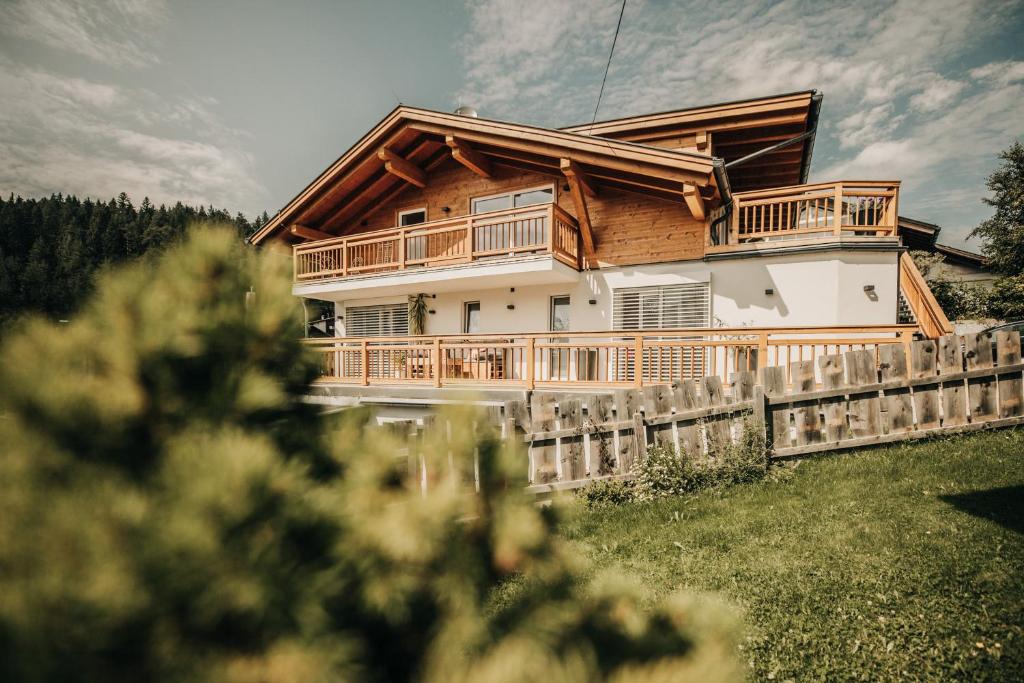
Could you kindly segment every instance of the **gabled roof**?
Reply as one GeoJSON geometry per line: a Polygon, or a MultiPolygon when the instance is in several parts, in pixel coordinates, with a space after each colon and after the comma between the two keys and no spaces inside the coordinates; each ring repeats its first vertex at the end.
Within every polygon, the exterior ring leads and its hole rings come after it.
{"type": "Polygon", "coordinates": [[[407,188],[409,182],[420,182],[430,170],[451,157],[456,147],[485,164],[496,163],[561,176],[564,158],[572,161],[574,172],[584,173],[599,184],[681,201],[697,187],[708,197],[719,193],[715,160],[708,154],[653,147],[632,142],[597,138],[572,132],[456,115],[400,105],[315,179],[250,239],[255,244],[283,231],[288,226],[299,225],[320,233],[331,234],[407,188]]]}
{"type": "Polygon", "coordinates": [[[723,159],[727,165],[757,151],[803,134],[809,134],[802,140],[729,169],[730,185],[735,192],[806,183],[808,175],[822,96],[817,90],[790,93],[714,104],[570,126],[562,130],[614,139],[633,141],[656,146],[685,147],[694,145],[694,135],[699,132],[710,134],[708,153],[723,159]]]}

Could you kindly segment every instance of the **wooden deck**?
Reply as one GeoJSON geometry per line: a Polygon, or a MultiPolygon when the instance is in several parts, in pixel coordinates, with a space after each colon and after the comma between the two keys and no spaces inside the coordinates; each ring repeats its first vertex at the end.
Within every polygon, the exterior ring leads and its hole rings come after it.
{"type": "Polygon", "coordinates": [[[652,330],[637,333],[627,331],[522,333],[404,337],[311,339],[306,342],[322,359],[322,381],[358,385],[511,388],[535,389],[596,388],[633,388],[717,375],[728,386],[737,372],[773,366],[782,366],[792,382],[792,367],[801,362],[852,350],[877,350],[886,345],[900,344],[907,349],[919,327],[912,325],[885,325],[872,327],[696,328],[652,330]]]}
{"type": "Polygon", "coordinates": [[[899,181],[838,181],[832,183],[810,184],[756,191],[735,193],[731,217],[725,229],[714,235],[709,232],[708,253],[742,250],[748,245],[788,240],[858,236],[890,237],[897,235],[899,181]]]}
{"type": "Polygon", "coordinates": [[[299,283],[358,275],[444,266],[508,256],[531,254],[547,254],[576,269],[580,268],[580,233],[575,218],[554,203],[536,206],[469,215],[410,226],[304,243],[293,247],[295,282],[299,283]]]}

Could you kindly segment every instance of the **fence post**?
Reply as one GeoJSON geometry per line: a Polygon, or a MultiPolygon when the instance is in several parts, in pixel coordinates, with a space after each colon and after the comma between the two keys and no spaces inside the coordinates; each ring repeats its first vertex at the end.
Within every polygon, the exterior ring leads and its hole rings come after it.
{"type": "Polygon", "coordinates": [[[525,378],[526,384],[526,388],[531,391],[535,389],[535,338],[530,336],[527,340],[526,353],[526,374],[525,378]]]}
{"type": "Polygon", "coordinates": [[[366,340],[362,340],[361,345],[361,358],[362,380],[363,385],[369,385],[368,362],[368,349],[366,340]]]}
{"type": "Polygon", "coordinates": [[[752,416],[754,425],[765,435],[765,443],[770,442],[770,436],[767,432],[766,414],[765,393],[763,385],[757,383],[753,389],[753,414],[752,416]]]}
{"type": "Polygon", "coordinates": [[[636,387],[643,387],[643,337],[638,333],[635,339],[634,354],[634,382],[636,387]]]}
{"type": "Polygon", "coordinates": [[[756,370],[767,366],[768,360],[768,332],[764,331],[759,334],[757,366],[754,368],[749,368],[756,370]]]}
{"type": "Polygon", "coordinates": [[[905,351],[906,357],[909,363],[912,356],[911,354],[913,337],[912,336],[912,332],[904,330],[900,334],[901,340],[905,351]]]}

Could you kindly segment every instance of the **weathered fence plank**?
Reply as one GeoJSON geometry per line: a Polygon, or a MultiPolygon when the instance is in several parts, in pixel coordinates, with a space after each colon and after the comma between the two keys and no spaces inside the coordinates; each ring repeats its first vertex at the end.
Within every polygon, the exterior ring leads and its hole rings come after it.
{"type": "Polygon", "coordinates": [[[845,352],[845,357],[850,387],[849,412],[850,433],[854,438],[874,436],[880,433],[881,420],[880,415],[880,403],[877,391],[858,393],[855,389],[860,385],[874,384],[878,381],[876,374],[873,352],[865,350],[855,350],[845,352]]]}
{"type": "MultiPolygon", "coordinates": [[[[1021,393],[1024,388],[1020,371],[998,375],[999,413],[1001,418],[1015,417],[1024,415],[1024,398],[1021,393]]],[[[996,351],[998,365],[1002,367],[1019,364],[1021,360],[1021,347],[1019,333],[1015,331],[1009,332],[1001,331],[996,333],[996,351]]]]}
{"type": "MultiPolygon", "coordinates": [[[[679,445],[678,453],[699,461],[703,456],[703,440],[700,426],[697,421],[690,421],[683,423],[676,423],[679,445]]],[[[695,380],[684,380],[673,384],[673,395],[677,412],[683,412],[703,407],[702,396],[698,392],[695,380]]]]}
{"type": "MultiPolygon", "coordinates": [[[[709,454],[713,455],[731,444],[730,422],[729,417],[713,416],[705,420],[709,454]]],[[[703,377],[701,387],[705,402],[709,406],[718,406],[726,404],[721,377],[716,376],[703,377]]]]}
{"type": "MultiPolygon", "coordinates": [[[[911,431],[913,427],[913,407],[910,387],[899,387],[883,391],[883,425],[885,434],[893,434],[911,431]]],[[[904,380],[908,379],[908,370],[905,350],[902,344],[892,344],[883,346],[879,349],[881,382],[904,380]]]]}
{"type": "MultiPolygon", "coordinates": [[[[941,382],[942,400],[943,425],[954,426],[967,424],[966,388],[964,379],[941,382]]],[[[938,367],[940,375],[948,375],[962,372],[964,368],[960,339],[958,335],[950,334],[938,339],[938,367]]]]}
{"type": "Polygon", "coordinates": [[[577,431],[577,435],[560,437],[561,479],[584,479],[587,474],[585,465],[584,440],[582,429],[582,405],[580,399],[570,399],[559,402],[559,411],[560,427],[564,429],[573,429],[577,431]]]}
{"type": "MultiPolygon", "coordinates": [[[[825,437],[827,441],[839,441],[848,434],[846,419],[846,400],[844,396],[835,396],[821,399],[820,403],[824,414],[825,430],[825,437]]],[[[821,373],[823,389],[837,389],[845,386],[844,367],[842,354],[833,354],[819,357],[818,361],[821,373]]]]}
{"type": "MultiPolygon", "coordinates": [[[[913,391],[915,410],[915,419],[918,429],[931,429],[940,426],[940,419],[938,389],[937,384],[915,387],[913,391]]],[[[912,342],[912,359],[911,378],[931,378],[936,376],[936,344],[932,339],[912,342]]]]}
{"type": "MultiPolygon", "coordinates": [[[[797,445],[805,445],[821,441],[821,425],[819,415],[819,405],[816,399],[793,403],[793,412],[797,441],[797,445]]],[[[793,376],[792,393],[809,392],[815,390],[815,364],[813,360],[794,362],[792,366],[793,376]]]]}
{"type": "Polygon", "coordinates": [[[618,461],[616,456],[613,430],[600,430],[599,425],[611,422],[613,418],[613,403],[610,397],[605,395],[592,395],[587,398],[588,419],[590,429],[596,430],[590,436],[590,471],[592,476],[604,476],[612,475],[618,471],[618,461]]]}
{"type": "MultiPolygon", "coordinates": [[[[771,425],[770,444],[775,448],[783,448],[791,445],[790,432],[790,409],[788,405],[773,405],[768,408],[767,414],[771,425]]],[[[765,391],[765,395],[769,397],[781,396],[786,393],[786,382],[785,369],[782,365],[762,368],[762,381],[765,391]]]]}
{"type": "MultiPolygon", "coordinates": [[[[631,428],[618,431],[618,452],[617,457],[620,471],[624,473],[630,471],[634,462],[641,453],[635,449],[637,441],[631,428]]],[[[615,398],[616,418],[619,422],[633,419],[635,415],[639,414],[640,402],[640,394],[636,390],[618,391],[615,398]]]]}
{"type": "MultiPolygon", "coordinates": [[[[557,449],[555,439],[550,439],[533,443],[530,449],[531,457],[529,482],[536,484],[548,483],[557,480],[558,476],[557,449]]],[[[531,432],[543,432],[552,431],[555,427],[555,399],[552,395],[535,392],[531,398],[531,432]]]]}
{"type": "MultiPolygon", "coordinates": [[[[995,375],[991,377],[979,377],[967,379],[971,421],[976,422],[994,418],[998,415],[997,390],[995,375]]],[[[965,335],[965,356],[967,370],[987,369],[993,367],[992,343],[992,334],[988,332],[965,335]]]]}

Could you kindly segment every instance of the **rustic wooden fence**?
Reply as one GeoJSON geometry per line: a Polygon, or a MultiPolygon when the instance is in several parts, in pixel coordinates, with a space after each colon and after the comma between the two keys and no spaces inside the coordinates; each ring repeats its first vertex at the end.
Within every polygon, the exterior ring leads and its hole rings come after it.
{"type": "MultiPolygon", "coordinates": [[[[602,394],[534,392],[529,403],[515,400],[491,411],[491,419],[506,437],[522,440],[527,446],[530,493],[545,493],[576,488],[601,479],[628,477],[634,464],[653,443],[713,466],[717,453],[744,438],[744,429],[763,429],[771,457],[783,458],[970,430],[1024,424],[1024,369],[1018,332],[968,335],[913,342],[909,361],[903,344],[883,346],[877,366],[874,351],[855,350],[797,362],[792,368],[793,382],[787,382],[787,369],[780,366],[736,373],[730,388],[717,376],[602,394]]],[[[408,423],[391,427],[416,439],[429,429],[447,428],[431,419],[420,425],[408,423]]],[[[428,473],[416,471],[415,459],[410,458],[411,473],[427,485],[428,473]]]]}

